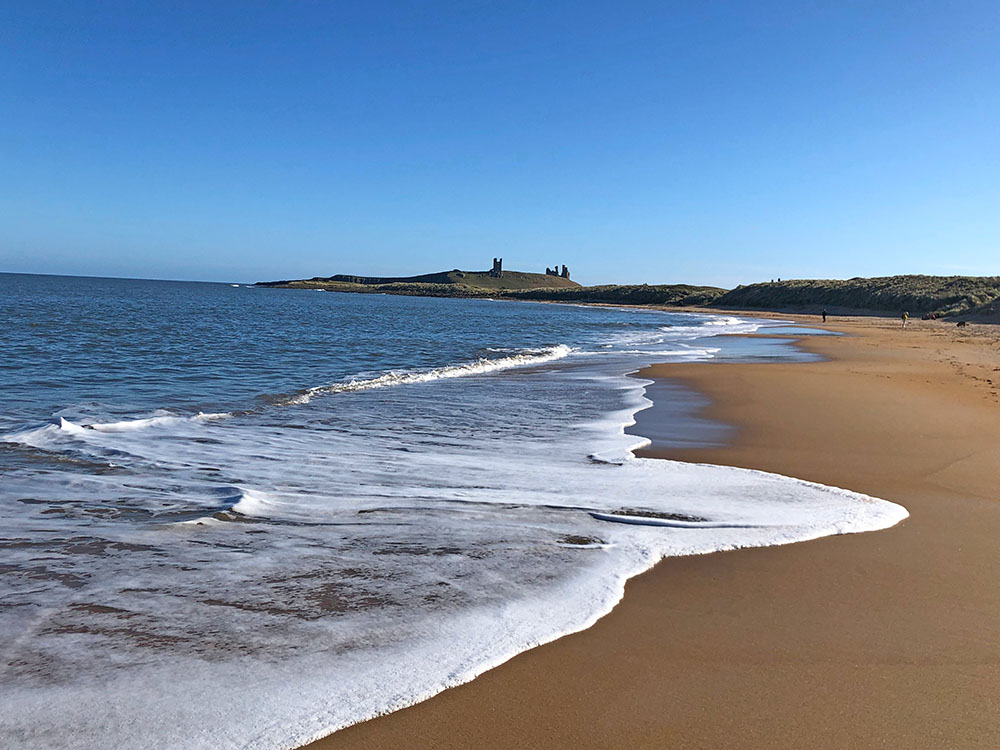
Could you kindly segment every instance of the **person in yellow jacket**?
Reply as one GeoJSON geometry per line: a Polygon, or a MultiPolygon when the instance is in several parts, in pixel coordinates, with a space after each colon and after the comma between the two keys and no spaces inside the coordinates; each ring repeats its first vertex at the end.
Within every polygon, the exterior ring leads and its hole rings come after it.
{"type": "Polygon", "coordinates": [[[902,314],[901,319],[902,317],[902,323],[901,328],[905,328],[907,322],[909,317],[908,312],[904,311],[902,314]]]}

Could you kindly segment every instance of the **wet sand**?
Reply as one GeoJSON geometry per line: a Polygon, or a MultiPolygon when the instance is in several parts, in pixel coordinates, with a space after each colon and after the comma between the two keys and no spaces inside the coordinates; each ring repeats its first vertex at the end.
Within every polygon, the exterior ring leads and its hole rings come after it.
{"type": "Polygon", "coordinates": [[[667,560],[629,582],[623,602],[592,628],[522,654],[471,682],[412,707],[338,732],[311,747],[321,748],[723,748],[998,748],[1000,739],[1000,329],[979,325],[959,330],[942,323],[914,321],[902,332],[897,321],[875,318],[833,320],[830,327],[852,336],[805,338],[799,345],[828,357],[824,362],[787,364],[675,364],[651,367],[643,375],[683,383],[708,397],[707,416],[736,427],[732,443],[723,448],[648,448],[643,455],[763,469],[859,491],[905,504],[912,518],[887,531],[834,537],[782,547],[743,550],[667,560]]]}

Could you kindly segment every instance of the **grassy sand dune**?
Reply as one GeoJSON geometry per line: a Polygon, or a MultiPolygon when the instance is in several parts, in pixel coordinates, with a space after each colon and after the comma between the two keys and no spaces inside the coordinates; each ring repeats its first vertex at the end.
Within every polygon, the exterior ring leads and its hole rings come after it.
{"type": "Polygon", "coordinates": [[[935,313],[942,316],[962,315],[975,312],[988,313],[1000,296],[1000,277],[898,275],[897,276],[840,280],[789,280],[740,286],[718,297],[712,304],[722,307],[767,309],[816,308],[825,307],[840,310],[861,310],[897,313],[906,310],[912,315],[935,313]]]}

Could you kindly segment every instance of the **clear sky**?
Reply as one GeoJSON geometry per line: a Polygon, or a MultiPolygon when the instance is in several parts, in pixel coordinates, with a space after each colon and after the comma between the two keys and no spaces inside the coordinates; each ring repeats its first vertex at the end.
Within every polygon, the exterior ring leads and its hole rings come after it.
{"type": "Polygon", "coordinates": [[[842,277],[899,273],[1000,274],[1000,3],[899,1],[783,2],[376,2],[121,2],[36,0],[0,6],[0,271],[244,281],[344,273],[405,274],[453,268],[484,269],[499,254],[508,268],[540,271],[565,262],[581,283],[707,283],[727,286],[778,277],[842,277]]]}

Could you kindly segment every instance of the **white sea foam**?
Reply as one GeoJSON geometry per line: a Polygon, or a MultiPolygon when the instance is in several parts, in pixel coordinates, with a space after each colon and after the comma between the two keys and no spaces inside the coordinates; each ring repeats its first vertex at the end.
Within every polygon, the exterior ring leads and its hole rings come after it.
{"type": "Polygon", "coordinates": [[[475,361],[422,371],[404,371],[387,373],[369,378],[354,378],[349,381],[314,387],[286,399],[283,403],[292,404],[305,404],[318,394],[353,392],[386,387],[430,382],[443,379],[473,376],[528,366],[538,365],[564,358],[572,352],[572,348],[563,344],[545,349],[525,352],[495,359],[481,358],[475,361]]]}
{"type": "Polygon", "coordinates": [[[66,438],[86,439],[94,433],[110,433],[129,432],[154,428],[166,428],[193,422],[203,422],[228,418],[233,415],[227,413],[199,413],[192,416],[158,415],[150,417],[108,422],[77,423],[63,417],[58,417],[57,421],[37,427],[27,428],[9,433],[0,436],[0,441],[31,446],[39,449],[60,448],[66,438]]]}
{"type": "MultiPolygon", "coordinates": [[[[685,316],[683,322],[676,322],[672,324],[652,327],[638,326],[632,330],[619,332],[611,337],[611,346],[617,351],[641,354],[660,354],[654,347],[665,344],[669,350],[689,346],[685,342],[725,335],[753,334],[770,321],[754,320],[735,317],[703,314],[690,314],[685,316]]],[[[671,351],[661,352],[670,355],[671,351]]],[[[708,347],[696,347],[704,349],[708,347]]]]}
{"type": "Polygon", "coordinates": [[[701,321],[694,325],[678,325],[661,327],[660,331],[667,334],[672,338],[682,337],[687,338],[703,338],[708,336],[749,334],[754,333],[760,329],[763,323],[762,321],[725,317],[717,320],[714,316],[707,316],[708,320],[701,321]]]}
{"type": "Polygon", "coordinates": [[[82,435],[85,431],[84,427],[64,418],[59,417],[57,421],[34,428],[29,428],[5,434],[0,437],[3,442],[21,444],[43,449],[49,446],[61,437],[82,435]]]}
{"type": "Polygon", "coordinates": [[[624,349],[618,350],[618,353],[629,354],[664,356],[672,359],[693,360],[700,360],[707,359],[720,350],[717,348],[703,347],[701,348],[675,349],[624,349]]]}
{"type": "Polygon", "coordinates": [[[232,506],[231,510],[244,516],[264,518],[275,514],[276,509],[280,508],[281,503],[265,493],[259,491],[241,490],[238,501],[232,506]]]}
{"type": "MultiPolygon", "coordinates": [[[[182,650],[141,668],[141,683],[129,669],[111,671],[98,684],[85,669],[82,681],[71,685],[18,686],[4,701],[5,736],[22,738],[24,746],[140,746],[154,730],[162,747],[294,747],[354,722],[409,705],[471,678],[524,650],[589,626],[620,600],[626,580],[666,555],[699,554],[718,550],[795,542],[827,535],[885,528],[906,517],[903,508],[853,493],[758,472],[637,459],[625,465],[568,476],[560,470],[557,481],[569,481],[569,494],[553,495],[550,485],[543,500],[569,503],[562,509],[529,503],[495,510],[476,501],[472,510],[459,507],[421,522],[419,502],[404,517],[417,528],[399,527],[375,547],[391,553],[381,579],[356,581],[357,572],[342,573],[336,561],[355,572],[359,559],[339,536],[312,536],[300,528],[296,564],[275,584],[275,551],[236,551],[238,570],[211,570],[221,585],[179,575],[173,581],[125,577],[157,592],[146,602],[167,625],[174,620],[170,599],[187,602],[180,626],[202,641],[189,657],[182,650]],[[268,609],[295,611],[303,601],[322,595],[331,580],[362,586],[362,601],[404,596],[404,613],[392,604],[292,623],[268,609]],[[719,520],[703,524],[628,525],[621,516],[582,509],[571,503],[618,501],[622,488],[644,507],[696,509],[719,520]],[[449,596],[473,597],[465,606],[421,609],[403,591],[431,592],[443,581],[449,596]],[[476,567],[462,561],[458,551],[439,556],[440,544],[476,551],[480,558],[476,567]],[[202,659],[199,653],[235,647],[249,655],[238,659],[202,659]],[[321,547],[329,575],[310,583],[321,547]],[[425,543],[432,554],[406,554],[392,550],[425,543]],[[286,582],[298,579],[305,590],[295,595],[286,582]],[[664,490],[682,502],[655,499],[664,490]],[[591,541],[577,546],[562,540],[575,537],[591,541]],[[470,538],[468,523],[482,524],[470,538]],[[60,707],[57,713],[41,712],[52,704],[60,707]]],[[[220,523],[205,526],[203,540],[243,547],[246,526],[220,523]]],[[[138,601],[103,586],[102,596],[92,589],[76,601],[106,601],[135,616],[138,601]]],[[[62,636],[62,646],[79,655],[96,647],[86,635],[62,636]]],[[[314,522],[342,523],[346,517],[312,506],[314,522]]],[[[76,627],[96,626],[97,617],[78,611],[76,627]]],[[[152,626],[140,617],[128,621],[142,633],[152,626]]],[[[213,555],[220,566],[233,551],[213,555]]],[[[267,514],[273,521],[276,505],[268,503],[267,514]]],[[[530,481],[538,480],[538,467],[531,467],[530,481]]],[[[149,650],[125,642],[124,650],[149,650]]],[[[364,540],[366,528],[353,535],[364,540]]]]}
{"type": "Polygon", "coordinates": [[[232,414],[226,413],[199,413],[190,417],[186,417],[163,415],[140,419],[125,420],[103,423],[96,422],[86,426],[91,429],[103,432],[118,432],[145,429],[152,427],[163,427],[180,423],[188,420],[199,421],[205,421],[229,418],[232,414]]]}
{"type": "Polygon", "coordinates": [[[722,326],[731,328],[735,327],[739,327],[750,324],[757,325],[758,321],[750,321],[746,319],[731,316],[711,315],[702,321],[700,325],[709,327],[716,326],[722,326]]]}

